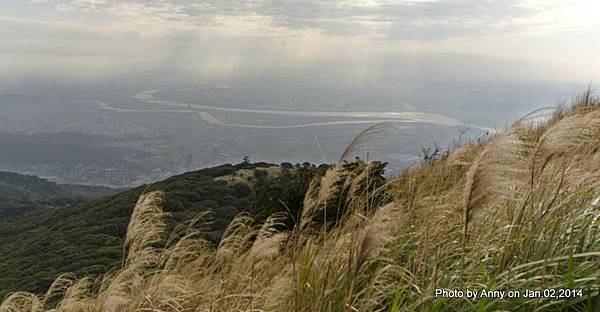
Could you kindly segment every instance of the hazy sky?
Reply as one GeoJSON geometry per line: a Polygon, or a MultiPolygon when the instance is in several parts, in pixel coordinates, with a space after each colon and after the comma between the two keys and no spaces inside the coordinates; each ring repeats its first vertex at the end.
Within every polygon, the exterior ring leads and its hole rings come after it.
{"type": "Polygon", "coordinates": [[[272,71],[305,72],[312,68],[327,68],[355,81],[399,75],[434,75],[438,72],[464,79],[476,78],[484,79],[577,81],[591,81],[600,79],[600,0],[355,0],[332,1],[324,0],[212,0],[204,1],[170,0],[1,0],[0,6],[0,71],[14,78],[31,75],[53,77],[102,78],[121,73],[165,69],[191,69],[210,77],[225,78],[257,71],[268,73],[272,71]]]}

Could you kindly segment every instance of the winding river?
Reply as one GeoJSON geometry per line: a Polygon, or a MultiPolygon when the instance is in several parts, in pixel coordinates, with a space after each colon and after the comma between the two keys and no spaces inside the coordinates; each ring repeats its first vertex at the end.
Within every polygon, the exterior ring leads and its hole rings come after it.
{"type": "Polygon", "coordinates": [[[263,109],[243,108],[223,107],[181,102],[159,99],[156,95],[159,91],[158,89],[139,91],[134,98],[144,103],[169,107],[169,109],[128,109],[113,107],[104,102],[92,100],[87,102],[95,103],[102,109],[120,112],[149,112],[172,113],[198,113],[202,120],[210,124],[230,127],[262,129],[287,129],[312,127],[360,124],[389,123],[426,123],[447,126],[459,126],[475,128],[485,131],[494,132],[494,129],[472,125],[465,124],[456,119],[435,113],[406,111],[402,112],[384,112],[362,111],[347,112],[337,111],[318,111],[263,109]],[[209,111],[286,116],[346,118],[363,118],[354,120],[342,120],[277,126],[273,125],[262,125],[227,123],[212,115],[209,111]]]}

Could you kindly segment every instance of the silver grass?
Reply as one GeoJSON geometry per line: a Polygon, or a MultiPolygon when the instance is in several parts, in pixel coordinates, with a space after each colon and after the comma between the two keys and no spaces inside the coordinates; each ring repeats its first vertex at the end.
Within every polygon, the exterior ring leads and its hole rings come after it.
{"type": "Polygon", "coordinates": [[[162,242],[164,232],[166,225],[163,218],[167,215],[161,209],[164,193],[159,191],[155,192],[148,193],[140,196],[131,216],[125,239],[125,245],[128,250],[126,261],[126,265],[136,261],[147,261],[142,258],[154,251],[153,245],[162,242]]]}
{"type": "Polygon", "coordinates": [[[401,129],[402,127],[395,123],[384,122],[382,123],[378,123],[371,126],[362,131],[356,136],[354,138],[341,155],[339,159],[338,164],[340,164],[344,161],[351,161],[353,157],[355,157],[359,148],[364,148],[367,143],[372,140],[374,136],[379,135],[389,135],[392,131],[401,129]]]}
{"type": "Polygon", "coordinates": [[[141,195],[133,211],[125,240],[125,245],[128,249],[123,269],[112,278],[106,289],[101,295],[101,303],[103,311],[118,311],[129,304],[142,290],[146,284],[148,273],[156,269],[161,262],[162,254],[155,245],[161,242],[165,227],[164,218],[165,214],[160,207],[163,201],[164,192],[156,191],[141,195]]]}
{"type": "Polygon", "coordinates": [[[355,206],[351,208],[366,210],[375,208],[369,201],[382,190],[374,188],[375,182],[368,179],[373,177],[373,173],[380,167],[375,163],[368,163],[360,173],[356,175],[348,175],[346,178],[345,187],[347,188],[348,192],[346,199],[346,206],[355,206]]]}
{"type": "Polygon", "coordinates": [[[188,277],[169,271],[161,271],[153,276],[140,294],[137,296],[135,304],[138,310],[170,311],[179,312],[186,310],[184,306],[194,296],[192,283],[188,277]]]}
{"type": "Polygon", "coordinates": [[[165,270],[172,270],[176,268],[180,268],[185,266],[197,259],[203,254],[207,254],[212,252],[211,243],[204,238],[204,232],[210,228],[211,221],[204,221],[212,217],[212,211],[206,211],[199,214],[189,222],[183,223],[177,226],[167,241],[166,247],[163,253],[165,259],[162,268],[165,270]],[[174,243],[175,237],[180,237],[174,243]]]}
{"type": "Polygon", "coordinates": [[[365,228],[362,229],[359,237],[358,254],[357,261],[359,265],[369,260],[376,258],[382,250],[384,246],[393,236],[393,232],[398,226],[402,224],[400,219],[403,213],[396,203],[391,203],[378,208],[373,216],[368,222],[365,228]]]}
{"type": "Polygon", "coordinates": [[[6,297],[0,306],[0,312],[44,312],[44,307],[43,302],[35,295],[27,292],[15,292],[6,297]]]}
{"type": "Polygon", "coordinates": [[[94,284],[93,280],[89,278],[84,278],[74,282],[67,290],[62,300],[58,304],[56,310],[58,312],[70,312],[74,311],[81,312],[89,312],[97,310],[96,302],[95,298],[89,296],[94,284]]]}
{"type": "Polygon", "coordinates": [[[46,305],[52,300],[58,299],[65,295],[68,289],[72,286],[76,279],[75,275],[71,273],[64,273],[59,276],[51,285],[47,291],[45,295],[43,300],[43,304],[46,305]]]}
{"type": "Polygon", "coordinates": [[[338,209],[337,206],[328,207],[328,204],[333,197],[339,192],[343,182],[345,169],[339,164],[329,169],[322,178],[316,178],[320,181],[313,181],[310,188],[305,197],[303,209],[300,220],[299,228],[306,231],[314,221],[319,221],[323,223],[334,220],[315,220],[315,218],[322,215],[322,212],[328,209],[338,209]]]}
{"type": "MultiPolygon", "coordinates": [[[[531,163],[531,175],[532,183],[536,176],[546,169],[551,161],[558,158],[566,157],[575,163],[586,162],[593,159],[593,155],[597,153],[597,147],[600,142],[600,112],[596,111],[568,116],[561,119],[547,129],[541,137],[534,151],[531,163]]],[[[574,166],[572,167],[588,170],[593,163],[588,164],[590,165],[574,166]]],[[[591,172],[583,173],[583,177],[591,172]]]]}
{"type": "Polygon", "coordinates": [[[465,166],[469,164],[469,162],[464,159],[466,154],[471,150],[469,146],[462,145],[455,148],[451,151],[450,151],[446,160],[448,164],[448,165],[455,166],[465,166]]]}
{"type": "Polygon", "coordinates": [[[471,166],[467,174],[464,201],[464,232],[467,236],[469,225],[476,219],[499,214],[502,206],[509,202],[518,202],[523,195],[521,191],[526,183],[526,177],[528,166],[528,153],[531,147],[522,137],[522,129],[518,125],[498,135],[490,140],[471,166]]]}
{"type": "Polygon", "coordinates": [[[163,270],[173,270],[184,266],[198,258],[203,254],[212,252],[210,242],[203,238],[201,232],[190,232],[181,237],[174,245],[164,251],[165,258],[165,262],[163,266],[163,270]]]}
{"type": "Polygon", "coordinates": [[[217,248],[216,255],[217,262],[224,263],[228,262],[233,257],[245,251],[252,237],[255,232],[252,226],[253,219],[249,215],[248,213],[240,213],[232,220],[226,229],[220,242],[217,248]]]}
{"type": "Polygon", "coordinates": [[[285,221],[288,217],[286,213],[275,213],[268,218],[262,225],[252,246],[248,253],[249,259],[253,262],[263,260],[270,260],[277,256],[282,245],[288,237],[288,233],[281,233],[278,228],[284,225],[285,221]]]}

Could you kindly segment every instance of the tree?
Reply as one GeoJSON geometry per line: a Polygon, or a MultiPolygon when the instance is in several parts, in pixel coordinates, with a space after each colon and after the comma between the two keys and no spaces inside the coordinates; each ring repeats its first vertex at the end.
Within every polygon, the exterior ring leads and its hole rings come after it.
{"type": "Polygon", "coordinates": [[[319,167],[303,164],[302,166],[298,164],[290,168],[282,167],[282,173],[276,176],[266,176],[258,180],[255,189],[255,196],[251,206],[251,212],[257,224],[261,224],[271,215],[278,212],[285,212],[291,215],[285,223],[285,229],[292,229],[302,210],[304,197],[308,189],[310,183],[316,175],[322,175],[327,167],[319,167]]]}

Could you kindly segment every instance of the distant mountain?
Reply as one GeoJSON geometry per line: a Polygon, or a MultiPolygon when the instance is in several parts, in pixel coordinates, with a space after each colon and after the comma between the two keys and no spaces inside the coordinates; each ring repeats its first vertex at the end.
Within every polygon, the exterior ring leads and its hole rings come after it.
{"type": "Polygon", "coordinates": [[[35,176],[23,175],[15,173],[5,172],[0,172],[0,223],[9,221],[41,208],[57,207],[75,204],[87,200],[117,193],[122,190],[96,186],[71,185],[57,184],[35,176]]]}
{"type": "Polygon", "coordinates": [[[0,162],[9,164],[20,165],[61,164],[76,165],[81,164],[90,165],[94,164],[111,165],[125,161],[127,157],[145,159],[152,154],[140,150],[122,147],[111,146],[110,143],[124,139],[95,135],[89,135],[73,132],[63,133],[38,133],[29,135],[5,133],[0,133],[0,143],[4,147],[0,151],[0,162]]]}
{"type": "MultiPolygon", "coordinates": [[[[154,154],[136,146],[132,146],[133,142],[143,141],[142,137],[134,135],[113,136],[105,135],[92,135],[80,132],[38,132],[30,134],[24,133],[4,133],[0,131],[0,171],[18,172],[51,177],[59,183],[75,184],[103,185],[120,188],[136,186],[161,179],[172,174],[152,173],[156,166],[152,161],[154,154]]],[[[167,172],[174,170],[170,168],[167,172]]]]}
{"type": "MultiPolygon", "coordinates": [[[[147,191],[159,190],[165,192],[164,210],[169,214],[166,233],[171,233],[176,225],[209,210],[213,212],[211,224],[206,232],[208,240],[215,243],[219,241],[224,230],[236,214],[264,205],[255,201],[255,189],[258,183],[263,193],[279,190],[292,184],[296,185],[295,189],[286,189],[289,200],[283,204],[290,207],[299,206],[310,181],[319,168],[306,164],[300,166],[243,163],[236,165],[225,165],[182,174],[154,184],[142,186],[113,195],[67,206],[42,209],[3,224],[0,228],[0,299],[12,291],[24,290],[40,293],[45,291],[58,275],[64,272],[71,272],[79,276],[103,274],[121,265],[123,242],[132,211],[141,193],[147,191]],[[287,177],[285,183],[275,182],[278,175],[287,177]],[[279,184],[273,187],[265,187],[264,183],[279,184]]],[[[11,181],[13,191],[0,190],[9,194],[22,194],[21,198],[52,198],[58,194],[89,194],[95,190],[97,195],[102,194],[102,188],[90,188],[56,185],[35,177],[4,174],[2,181],[11,181]]],[[[0,219],[5,214],[14,214],[14,210],[0,211],[0,219]]],[[[277,209],[277,203],[267,203],[268,209],[277,209]]],[[[271,200],[263,194],[258,197],[265,201],[271,200]]]]}

